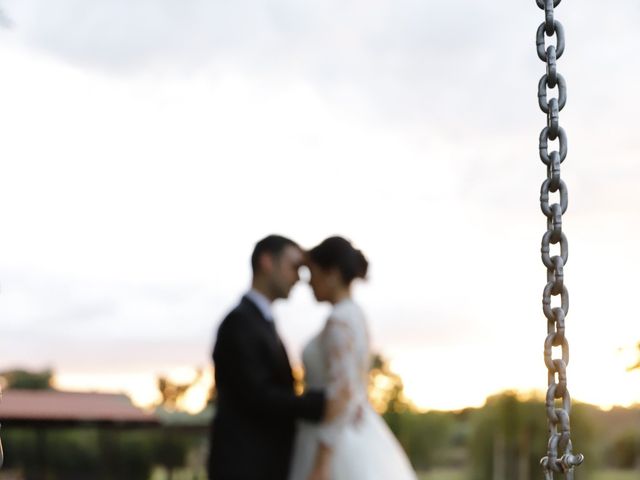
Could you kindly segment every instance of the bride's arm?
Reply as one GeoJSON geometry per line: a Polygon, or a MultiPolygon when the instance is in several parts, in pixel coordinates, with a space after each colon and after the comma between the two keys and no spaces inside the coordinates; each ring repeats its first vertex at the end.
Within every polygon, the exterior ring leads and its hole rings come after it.
{"type": "Polygon", "coordinates": [[[348,419],[353,412],[355,403],[351,394],[354,393],[357,374],[357,361],[354,350],[355,341],[354,332],[347,321],[332,316],[328,321],[322,333],[321,344],[327,377],[326,397],[330,400],[343,399],[341,411],[333,418],[322,422],[319,427],[319,435],[322,442],[330,447],[334,444],[337,436],[344,427],[349,423],[348,419]]]}
{"type": "Polygon", "coordinates": [[[331,462],[332,450],[324,444],[320,443],[316,456],[313,468],[309,476],[306,480],[330,480],[331,476],[331,462]]]}
{"type": "Polygon", "coordinates": [[[351,421],[358,408],[352,397],[357,370],[357,360],[354,353],[354,332],[347,321],[334,317],[329,319],[324,329],[320,340],[328,379],[327,387],[325,392],[329,402],[340,402],[342,406],[335,417],[324,421],[318,426],[319,445],[311,474],[307,480],[330,480],[332,450],[340,433],[351,421]]]}

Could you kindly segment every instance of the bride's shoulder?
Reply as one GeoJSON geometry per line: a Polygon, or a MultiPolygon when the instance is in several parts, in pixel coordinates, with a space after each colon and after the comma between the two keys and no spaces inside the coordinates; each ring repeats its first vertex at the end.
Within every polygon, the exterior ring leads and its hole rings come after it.
{"type": "Polygon", "coordinates": [[[354,319],[363,317],[363,313],[361,309],[357,303],[352,300],[353,299],[347,298],[334,305],[333,309],[330,315],[330,319],[337,321],[342,321],[349,322],[354,319]]]}

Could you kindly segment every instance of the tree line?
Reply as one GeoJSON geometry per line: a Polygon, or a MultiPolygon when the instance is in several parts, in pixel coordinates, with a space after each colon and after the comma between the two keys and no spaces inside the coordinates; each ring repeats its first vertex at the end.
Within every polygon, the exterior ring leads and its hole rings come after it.
{"type": "MultiPolygon", "coordinates": [[[[418,472],[440,467],[455,467],[465,472],[467,480],[532,480],[541,477],[539,461],[546,454],[547,426],[543,394],[524,394],[506,391],[488,398],[484,406],[456,411],[418,411],[405,395],[401,377],[393,372],[384,358],[376,355],[373,362],[370,377],[370,396],[372,405],[379,411],[406,451],[418,472]]],[[[189,466],[197,479],[202,473],[206,454],[207,428],[215,406],[215,390],[211,392],[209,406],[199,416],[191,416],[179,411],[179,399],[188,389],[188,385],[175,385],[165,378],[158,378],[158,387],[163,399],[156,409],[163,425],[157,429],[126,430],[92,427],[65,429],[50,429],[45,432],[46,449],[42,449],[43,433],[35,429],[14,429],[9,425],[4,426],[2,436],[5,447],[5,468],[22,472],[24,479],[37,480],[44,478],[55,480],[126,478],[148,479],[154,467],[163,466],[169,473],[189,466]]],[[[592,405],[574,403],[571,416],[574,451],[586,454],[587,461],[580,468],[580,478],[588,479],[592,472],[603,467],[640,470],[640,406],[604,411],[592,405]]],[[[51,388],[52,372],[11,371],[1,374],[8,388],[51,388]]]]}

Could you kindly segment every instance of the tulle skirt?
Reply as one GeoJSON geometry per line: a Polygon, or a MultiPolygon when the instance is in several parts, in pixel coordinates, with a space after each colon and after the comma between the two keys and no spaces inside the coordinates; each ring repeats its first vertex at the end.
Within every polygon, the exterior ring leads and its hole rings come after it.
{"type": "MultiPolygon", "coordinates": [[[[416,475],[399,443],[380,416],[368,406],[357,425],[350,425],[342,430],[333,448],[331,480],[417,480],[416,475]]],[[[311,472],[319,442],[317,426],[302,421],[299,426],[294,446],[289,480],[306,480],[311,472]]]]}

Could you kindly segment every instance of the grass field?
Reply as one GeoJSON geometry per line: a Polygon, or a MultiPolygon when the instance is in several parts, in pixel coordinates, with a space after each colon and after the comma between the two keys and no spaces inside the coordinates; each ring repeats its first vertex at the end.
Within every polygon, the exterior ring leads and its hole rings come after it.
{"type": "MultiPolygon", "coordinates": [[[[468,480],[465,470],[453,469],[435,469],[427,472],[419,473],[419,480],[468,480]]],[[[640,473],[636,471],[628,471],[605,470],[594,473],[589,480],[638,480],[640,477],[640,473]]],[[[204,476],[201,477],[195,476],[187,470],[174,472],[172,480],[191,480],[198,478],[205,480],[204,476]]],[[[158,468],[152,477],[152,480],[168,480],[169,476],[167,472],[158,468]]],[[[0,473],[0,479],[4,477],[0,473]]]]}
{"type": "Polygon", "coordinates": [[[640,477],[640,473],[637,471],[615,471],[609,470],[595,473],[592,478],[594,480],[636,480],[640,477]]]}
{"type": "MultiPolygon", "coordinates": [[[[640,473],[636,471],[624,471],[606,470],[604,471],[596,472],[591,478],[591,480],[638,480],[640,477],[640,473]]],[[[420,480],[465,480],[466,477],[463,471],[455,470],[444,470],[434,470],[426,473],[422,473],[418,476],[420,480]]]]}
{"type": "Polygon", "coordinates": [[[419,474],[419,480],[465,480],[464,471],[447,469],[434,469],[434,470],[424,473],[419,474]]]}

